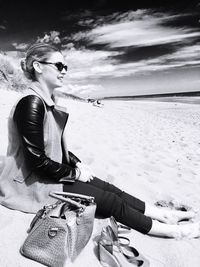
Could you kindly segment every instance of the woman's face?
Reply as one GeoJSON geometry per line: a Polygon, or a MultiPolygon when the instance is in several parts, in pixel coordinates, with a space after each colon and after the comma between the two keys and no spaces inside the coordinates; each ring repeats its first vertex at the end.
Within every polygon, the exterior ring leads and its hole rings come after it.
{"type": "Polygon", "coordinates": [[[57,69],[61,66],[58,65],[63,65],[67,66],[65,64],[63,55],[59,52],[54,52],[52,53],[51,53],[48,59],[44,61],[44,63],[40,62],[42,71],[42,78],[48,87],[48,88],[52,90],[63,85],[63,79],[66,72],[66,71],[64,67],[62,70],[57,69]],[[55,64],[57,63],[61,63],[61,64],[55,64]]]}

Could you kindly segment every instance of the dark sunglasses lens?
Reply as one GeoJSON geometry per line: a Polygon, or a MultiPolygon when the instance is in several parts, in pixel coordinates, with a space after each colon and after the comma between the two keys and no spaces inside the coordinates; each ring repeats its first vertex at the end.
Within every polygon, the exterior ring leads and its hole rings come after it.
{"type": "Polygon", "coordinates": [[[60,62],[55,64],[57,68],[60,72],[63,70],[64,67],[65,71],[67,71],[67,66],[63,64],[60,62]]]}

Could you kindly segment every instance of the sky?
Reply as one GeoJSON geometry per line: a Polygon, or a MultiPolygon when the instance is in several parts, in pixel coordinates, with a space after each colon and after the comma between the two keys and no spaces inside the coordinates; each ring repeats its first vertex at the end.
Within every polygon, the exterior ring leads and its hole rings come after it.
{"type": "MultiPolygon", "coordinates": [[[[69,69],[64,81],[63,91],[85,97],[122,96],[133,95],[158,94],[176,92],[198,91],[200,87],[200,1],[185,0],[179,1],[156,1],[152,4],[142,0],[138,1],[91,0],[39,1],[8,1],[0,1],[0,50],[13,55],[13,51],[24,52],[31,43],[37,41],[56,44],[61,49],[69,69]]],[[[15,57],[19,57],[20,53],[15,53],[15,57]]]]}

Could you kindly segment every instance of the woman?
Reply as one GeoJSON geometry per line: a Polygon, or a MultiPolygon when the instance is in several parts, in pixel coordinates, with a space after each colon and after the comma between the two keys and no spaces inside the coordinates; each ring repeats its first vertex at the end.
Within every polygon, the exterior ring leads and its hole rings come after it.
{"type": "Polygon", "coordinates": [[[186,219],[191,219],[195,214],[191,211],[184,212],[164,209],[149,205],[138,199],[122,191],[114,186],[95,177],[95,176],[88,166],[84,165],[72,152],[68,151],[63,133],[69,115],[63,110],[56,106],[53,100],[53,92],[55,88],[62,86],[63,80],[67,70],[62,53],[54,46],[47,44],[40,43],[33,45],[28,49],[25,60],[23,60],[21,65],[25,75],[32,81],[30,86],[25,93],[13,108],[9,121],[9,144],[7,161],[1,175],[0,184],[0,200],[1,204],[10,208],[32,213],[37,212],[41,207],[47,203],[55,202],[49,195],[49,191],[64,191],[84,194],[94,196],[97,207],[97,214],[105,217],[114,216],[116,220],[137,230],[145,234],[173,237],[185,237],[194,238],[199,236],[199,223],[190,223],[183,225],[176,224],[181,220],[186,219]]]}

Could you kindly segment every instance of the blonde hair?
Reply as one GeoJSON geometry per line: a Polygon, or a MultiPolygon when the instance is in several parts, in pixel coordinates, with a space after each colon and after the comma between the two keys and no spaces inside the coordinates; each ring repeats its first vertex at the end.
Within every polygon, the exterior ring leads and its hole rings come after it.
{"type": "Polygon", "coordinates": [[[33,66],[33,62],[36,61],[44,61],[48,60],[49,55],[54,52],[60,52],[60,50],[55,46],[51,44],[43,43],[35,43],[29,47],[26,53],[26,57],[25,58],[21,60],[21,67],[24,73],[27,78],[34,81],[36,80],[34,67],[33,66]]]}

